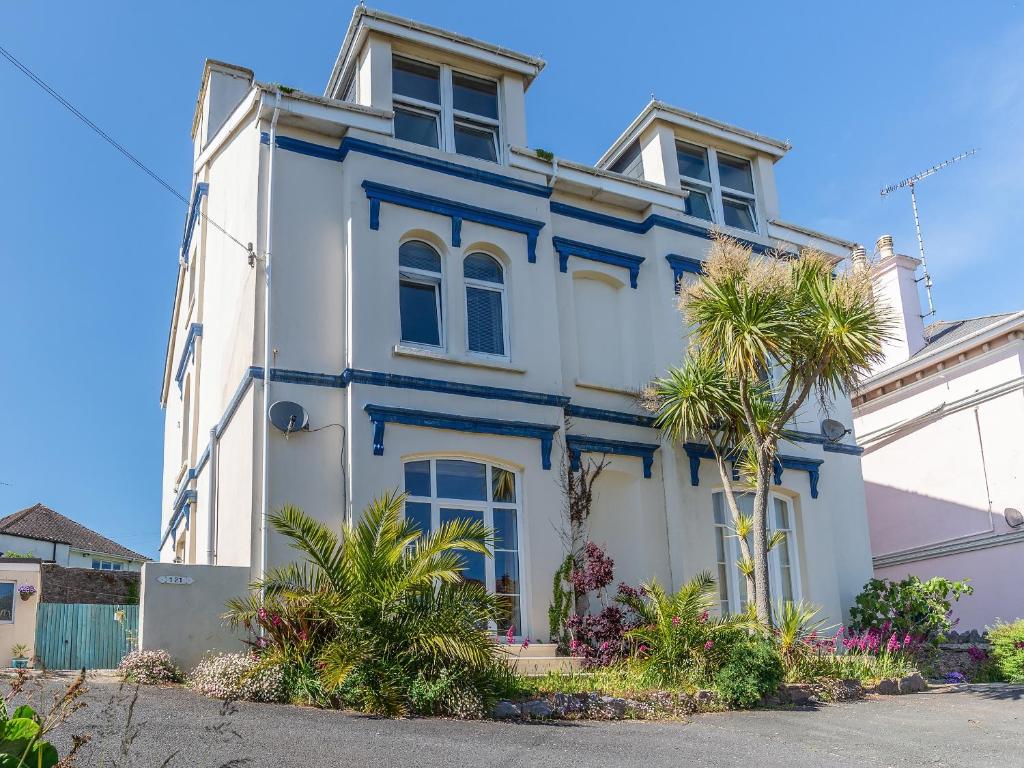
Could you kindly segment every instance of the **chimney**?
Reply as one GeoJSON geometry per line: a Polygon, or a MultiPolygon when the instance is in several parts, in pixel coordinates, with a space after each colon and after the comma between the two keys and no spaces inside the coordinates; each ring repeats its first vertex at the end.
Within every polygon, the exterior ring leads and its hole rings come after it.
{"type": "Polygon", "coordinates": [[[850,258],[853,272],[860,273],[869,269],[869,265],[867,257],[866,248],[860,245],[856,245],[851,251],[850,258]]]}
{"type": "Polygon", "coordinates": [[[892,313],[895,325],[892,331],[893,338],[882,347],[886,360],[872,371],[872,375],[904,362],[919,351],[924,345],[924,327],[916,273],[921,261],[905,255],[895,253],[892,235],[884,235],[878,238],[875,246],[880,258],[871,268],[873,290],[877,301],[892,313]]]}

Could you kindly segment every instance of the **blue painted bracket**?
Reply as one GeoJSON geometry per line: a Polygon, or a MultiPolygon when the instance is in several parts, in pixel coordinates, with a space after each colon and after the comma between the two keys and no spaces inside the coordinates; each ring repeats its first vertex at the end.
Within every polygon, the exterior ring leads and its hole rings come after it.
{"type": "MultiPolygon", "coordinates": [[[[785,455],[778,455],[773,468],[773,481],[775,485],[781,485],[784,470],[789,469],[808,472],[811,494],[812,498],[818,498],[819,494],[818,484],[820,477],[820,467],[825,462],[821,460],[785,455]]],[[[699,468],[701,459],[714,459],[714,454],[710,447],[704,444],[696,443],[685,443],[683,447],[688,457],[692,486],[699,486],[699,468]]]]}
{"type": "Polygon", "coordinates": [[[451,217],[452,233],[452,245],[458,248],[461,244],[461,227],[464,220],[478,223],[523,234],[527,237],[528,260],[532,263],[536,263],[536,246],[540,230],[544,227],[544,222],[538,221],[399,188],[365,180],[361,183],[370,204],[370,230],[379,230],[380,203],[384,202],[451,217]]]}
{"type": "Polygon", "coordinates": [[[189,258],[190,246],[195,227],[198,221],[200,213],[202,198],[208,194],[209,190],[209,184],[205,182],[199,182],[195,187],[186,221],[185,230],[183,235],[181,256],[187,265],[189,258]]]}
{"type": "Polygon", "coordinates": [[[643,464],[643,474],[645,478],[652,478],[653,453],[661,446],[657,444],[640,443],[592,437],[582,435],[566,434],[566,445],[570,458],[570,466],[573,471],[579,471],[581,467],[581,453],[596,453],[641,457],[643,464]]]}
{"type": "Polygon", "coordinates": [[[192,323],[187,334],[185,344],[176,369],[175,380],[178,386],[179,394],[182,394],[183,383],[185,372],[190,361],[194,360],[195,350],[195,341],[197,337],[202,337],[203,333],[203,325],[200,323],[192,323]]]}
{"type": "Polygon", "coordinates": [[[559,267],[561,272],[567,272],[568,258],[572,256],[625,268],[629,271],[631,288],[636,289],[640,266],[645,259],[642,257],[556,236],[552,238],[554,247],[559,255],[559,267]]]}
{"type": "Polygon", "coordinates": [[[558,431],[559,426],[430,412],[394,407],[368,404],[364,407],[374,427],[373,446],[374,455],[383,455],[385,424],[392,423],[473,433],[538,439],[541,443],[542,469],[551,470],[551,452],[554,434],[558,431]]]}
{"type": "Polygon", "coordinates": [[[703,270],[703,261],[675,254],[669,254],[665,257],[673,271],[673,279],[675,287],[675,292],[679,294],[679,283],[686,273],[695,274],[702,274],[703,270]]]}

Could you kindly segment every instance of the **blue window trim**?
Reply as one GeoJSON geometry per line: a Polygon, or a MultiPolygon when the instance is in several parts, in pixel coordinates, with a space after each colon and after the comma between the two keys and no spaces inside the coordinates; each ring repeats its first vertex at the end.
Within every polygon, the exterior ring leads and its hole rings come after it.
{"type": "Polygon", "coordinates": [[[563,408],[569,405],[570,397],[536,392],[463,383],[350,368],[345,370],[342,375],[346,384],[351,383],[454,394],[480,398],[502,400],[563,408]]]}
{"type": "Polygon", "coordinates": [[[192,323],[189,328],[183,350],[180,356],[176,371],[175,378],[180,394],[182,394],[183,384],[185,374],[189,361],[194,360],[195,352],[195,339],[203,336],[203,325],[200,323],[192,323]]]}
{"type": "Polygon", "coordinates": [[[182,482],[182,486],[172,506],[172,514],[161,540],[158,550],[162,550],[168,538],[176,532],[182,518],[188,519],[191,505],[195,504],[197,499],[197,492],[188,487],[195,476],[194,470],[189,470],[182,482]]]}
{"type": "Polygon", "coordinates": [[[640,267],[646,258],[557,236],[552,238],[553,245],[559,256],[559,270],[565,274],[568,270],[568,258],[572,256],[625,268],[629,271],[631,288],[636,289],[640,267]]]}
{"type": "Polygon", "coordinates": [[[673,282],[675,286],[675,292],[679,294],[679,283],[683,278],[685,274],[695,274],[700,275],[703,271],[703,261],[696,259],[675,254],[667,254],[665,257],[672,269],[673,273],[673,282]]]}
{"type": "MultiPolygon", "coordinates": [[[[433,157],[352,137],[345,137],[337,149],[322,145],[285,136],[277,135],[276,146],[287,151],[336,162],[343,162],[350,151],[365,154],[489,185],[543,198],[550,198],[553,191],[551,187],[433,157]]],[[[261,143],[269,146],[269,133],[261,132],[261,143]]]]}
{"type": "Polygon", "coordinates": [[[570,466],[573,471],[579,471],[581,467],[581,453],[598,453],[638,457],[642,459],[643,475],[647,479],[652,478],[653,454],[661,446],[657,444],[641,443],[609,439],[576,434],[566,434],[566,447],[570,457],[570,466]]]}
{"type": "MultiPolygon", "coordinates": [[[[812,498],[818,498],[819,492],[818,485],[820,477],[820,470],[823,460],[784,455],[779,454],[773,468],[773,481],[775,485],[781,485],[783,473],[785,469],[804,471],[808,472],[811,495],[812,498]]],[[[692,486],[699,486],[699,469],[701,459],[715,459],[714,454],[709,445],[689,442],[684,444],[684,450],[688,457],[692,486]]]]}
{"type": "Polygon", "coordinates": [[[208,194],[209,190],[209,184],[205,182],[199,182],[194,189],[189,209],[182,241],[181,252],[181,256],[185,264],[188,264],[191,241],[193,236],[194,230],[199,218],[201,207],[202,198],[208,194]]]}
{"type": "Polygon", "coordinates": [[[452,230],[451,243],[453,247],[461,246],[461,228],[463,219],[523,234],[527,237],[528,262],[536,263],[536,248],[539,232],[546,225],[542,222],[408,190],[365,180],[361,184],[370,203],[370,230],[379,230],[380,204],[384,202],[438,214],[450,217],[452,230]]]}
{"type": "Polygon", "coordinates": [[[373,445],[373,454],[379,456],[384,454],[384,434],[386,423],[392,423],[473,433],[538,439],[541,444],[541,461],[544,470],[551,470],[551,452],[554,434],[558,431],[559,426],[430,412],[396,407],[368,404],[363,407],[374,426],[373,445]]]}
{"type": "MultiPolygon", "coordinates": [[[[714,234],[712,228],[678,220],[659,214],[651,214],[642,221],[638,222],[586,209],[556,201],[550,201],[550,211],[555,214],[636,234],[645,234],[655,225],[674,231],[711,240],[714,234]]],[[[754,253],[763,254],[776,251],[774,247],[740,237],[734,237],[738,242],[751,248],[754,253]]]]}
{"type": "Polygon", "coordinates": [[[585,419],[625,424],[649,428],[654,428],[655,419],[652,417],[605,409],[596,408],[572,404],[567,404],[564,409],[567,416],[585,419]]]}

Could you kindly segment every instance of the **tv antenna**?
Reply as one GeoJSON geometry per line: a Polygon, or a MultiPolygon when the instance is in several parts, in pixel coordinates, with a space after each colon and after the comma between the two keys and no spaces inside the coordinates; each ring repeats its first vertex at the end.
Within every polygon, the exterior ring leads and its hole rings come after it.
{"type": "Polygon", "coordinates": [[[882,188],[880,192],[882,198],[903,188],[910,188],[915,228],[923,274],[916,282],[924,281],[929,311],[924,317],[934,316],[936,312],[932,297],[932,280],[928,271],[916,199],[916,184],[924,179],[937,173],[944,168],[975,154],[979,150],[975,148],[944,161],[899,182],[882,188]]]}

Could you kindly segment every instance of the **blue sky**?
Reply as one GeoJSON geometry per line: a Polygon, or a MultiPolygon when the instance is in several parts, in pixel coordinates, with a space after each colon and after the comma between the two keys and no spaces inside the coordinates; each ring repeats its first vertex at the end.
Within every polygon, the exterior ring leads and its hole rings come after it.
{"type": "MultiPolygon", "coordinates": [[[[783,219],[869,244],[888,231],[904,253],[915,249],[908,196],[879,199],[878,189],[974,145],[982,152],[920,185],[919,199],[939,318],[954,318],[1024,308],[1024,266],[1012,227],[1024,208],[1024,2],[690,3],[416,2],[382,0],[377,7],[540,56],[549,64],[527,95],[529,143],[577,161],[593,162],[654,94],[664,101],[793,143],[793,150],[776,167],[783,219]]],[[[1,366],[0,515],[40,501],[144,553],[154,554],[158,540],[163,417],[158,398],[184,208],[1,59],[4,108],[0,117],[0,254],[5,361],[1,366]]],[[[259,78],[321,93],[352,11],[351,3],[253,2],[241,3],[6,3],[0,13],[0,42],[180,190],[189,189],[190,125],[205,56],[252,67],[259,78]]]]}

